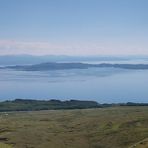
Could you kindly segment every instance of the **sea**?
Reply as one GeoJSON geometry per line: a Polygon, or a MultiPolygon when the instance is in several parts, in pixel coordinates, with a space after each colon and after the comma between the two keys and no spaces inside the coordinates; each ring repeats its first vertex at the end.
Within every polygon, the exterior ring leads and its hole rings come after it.
{"type": "MultiPolygon", "coordinates": [[[[16,98],[25,99],[40,99],[46,100],[50,99],[69,100],[73,99],[80,100],[91,100],[96,101],[99,103],[115,103],[136,102],[140,102],[144,103],[148,102],[148,70],[135,70],[116,68],[90,68],[86,69],[80,69],[45,71],[18,71],[7,69],[0,69],[0,101],[18,99],[16,98]]],[[[148,61],[140,60],[136,61],[95,61],[91,62],[89,61],[81,62],[86,63],[115,63],[122,64],[120,63],[133,64],[148,64],[148,61]]]]}

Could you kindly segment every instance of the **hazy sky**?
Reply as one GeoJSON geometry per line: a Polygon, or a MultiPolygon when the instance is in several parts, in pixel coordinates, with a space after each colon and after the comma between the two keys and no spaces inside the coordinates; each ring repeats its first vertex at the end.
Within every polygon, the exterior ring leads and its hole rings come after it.
{"type": "Polygon", "coordinates": [[[118,55],[139,54],[143,55],[148,54],[148,0],[0,0],[0,55],[9,54],[31,54],[40,55],[49,54],[76,55],[106,55],[114,54],[118,55]]]}

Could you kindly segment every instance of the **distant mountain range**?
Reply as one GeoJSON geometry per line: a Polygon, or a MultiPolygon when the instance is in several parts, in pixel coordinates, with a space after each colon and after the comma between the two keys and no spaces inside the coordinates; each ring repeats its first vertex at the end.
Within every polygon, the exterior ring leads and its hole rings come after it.
{"type": "Polygon", "coordinates": [[[148,57],[144,56],[126,56],[74,56],[58,55],[51,55],[41,56],[25,55],[6,55],[4,56],[0,56],[0,65],[18,65],[33,64],[44,63],[48,61],[51,62],[76,62],[93,61],[109,61],[107,62],[114,61],[129,61],[134,59],[135,60],[140,59],[147,60],[148,62],[148,57]]]}
{"type": "Polygon", "coordinates": [[[1,67],[1,69],[11,69],[25,71],[41,71],[56,70],[60,70],[77,69],[83,69],[94,68],[92,67],[97,68],[120,68],[124,69],[141,70],[148,69],[148,64],[112,64],[106,63],[98,64],[94,64],[78,63],[64,63],[48,62],[50,63],[45,63],[30,65],[23,65],[7,66],[1,67]]]}

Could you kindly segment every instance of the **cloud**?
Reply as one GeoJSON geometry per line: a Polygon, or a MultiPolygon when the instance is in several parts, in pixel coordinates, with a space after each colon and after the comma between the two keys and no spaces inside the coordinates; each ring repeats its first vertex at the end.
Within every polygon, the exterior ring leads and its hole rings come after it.
{"type": "Polygon", "coordinates": [[[57,55],[61,54],[70,55],[77,55],[93,54],[92,48],[95,48],[91,45],[86,45],[78,43],[74,44],[68,43],[58,43],[40,42],[28,42],[24,41],[6,40],[0,40],[0,54],[30,54],[39,55],[52,54],[57,55]]]}
{"type": "Polygon", "coordinates": [[[116,55],[120,54],[120,55],[139,54],[148,54],[147,45],[143,45],[135,43],[122,43],[117,42],[119,43],[109,41],[103,42],[90,42],[84,43],[80,42],[70,43],[60,43],[40,42],[32,42],[26,41],[6,40],[0,40],[0,55],[13,54],[24,54],[43,55],[49,54],[56,55],[107,55],[116,55]]]}
{"type": "Polygon", "coordinates": [[[38,55],[47,54],[60,54],[60,52],[67,52],[67,47],[62,45],[47,43],[49,42],[29,42],[23,41],[7,40],[0,40],[0,54],[34,54],[38,55]]]}

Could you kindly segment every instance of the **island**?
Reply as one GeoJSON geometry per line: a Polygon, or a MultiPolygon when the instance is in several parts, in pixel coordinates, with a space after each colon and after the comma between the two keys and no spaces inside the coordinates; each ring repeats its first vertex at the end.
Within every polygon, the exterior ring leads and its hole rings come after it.
{"type": "Polygon", "coordinates": [[[43,63],[31,65],[20,65],[8,66],[0,67],[0,69],[10,69],[24,71],[41,71],[58,70],[63,70],[76,69],[80,69],[97,68],[119,68],[123,69],[140,70],[144,70],[148,69],[148,64],[114,64],[106,63],[96,64],[80,63],[64,63],[50,62],[46,62],[48,63],[43,63]]]}

